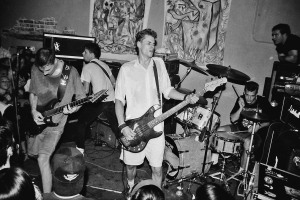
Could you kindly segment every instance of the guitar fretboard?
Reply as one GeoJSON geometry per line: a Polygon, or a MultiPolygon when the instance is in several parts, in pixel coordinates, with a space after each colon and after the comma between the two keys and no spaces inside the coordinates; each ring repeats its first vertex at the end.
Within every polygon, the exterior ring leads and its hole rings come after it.
{"type": "MultiPolygon", "coordinates": [[[[147,126],[148,124],[149,128],[151,128],[155,127],[155,126],[163,121],[179,110],[181,109],[190,103],[190,101],[188,100],[184,100],[186,101],[183,101],[177,105],[166,112],[159,116],[147,123],[147,126]]],[[[199,94],[197,94],[198,97],[203,95],[204,93],[204,91],[199,94]]]]}
{"type": "Polygon", "coordinates": [[[68,104],[55,108],[52,109],[44,112],[44,116],[48,116],[47,117],[55,115],[60,113],[63,112],[64,107],[67,107],[65,106],[70,105],[70,107],[78,106],[83,104],[89,102],[90,97],[87,97],[76,101],[74,101],[68,104]]]}

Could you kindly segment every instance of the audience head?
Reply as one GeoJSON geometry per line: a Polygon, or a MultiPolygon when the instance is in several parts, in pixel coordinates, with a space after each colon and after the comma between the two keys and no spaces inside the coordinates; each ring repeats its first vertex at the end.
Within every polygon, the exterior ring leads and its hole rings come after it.
{"type": "Polygon", "coordinates": [[[283,45],[287,39],[288,37],[291,33],[291,32],[290,28],[288,24],[279,24],[275,26],[272,29],[272,39],[273,43],[277,46],[278,45],[283,45]]]}
{"type": "Polygon", "coordinates": [[[24,199],[29,200],[35,200],[35,191],[34,186],[30,177],[27,173],[20,168],[8,168],[0,170],[0,199],[3,200],[20,200],[24,199]]]}
{"type": "Polygon", "coordinates": [[[38,67],[42,67],[48,64],[54,64],[55,60],[55,54],[54,50],[46,48],[42,48],[38,50],[36,54],[35,65],[38,67]]]}
{"type": "Polygon", "coordinates": [[[132,194],[131,200],[164,200],[165,198],[163,191],[157,186],[155,185],[149,184],[151,185],[146,185],[142,186],[135,191],[135,193],[133,190],[133,196],[132,194]]]}
{"type": "Polygon", "coordinates": [[[279,30],[281,34],[285,34],[289,35],[291,34],[291,30],[289,25],[287,24],[279,24],[275,25],[272,29],[272,32],[278,30],[279,30]]]}
{"type": "Polygon", "coordinates": [[[62,196],[72,196],[80,193],[83,187],[85,168],[85,163],[84,159],[83,154],[74,147],[60,147],[55,153],[52,160],[52,164],[53,186],[53,190],[57,195],[62,196]]]}
{"type": "Polygon", "coordinates": [[[13,154],[14,146],[14,140],[12,130],[12,125],[10,122],[3,119],[0,119],[0,169],[7,167],[10,167],[10,161],[9,163],[10,158],[13,154]]]}
{"type": "Polygon", "coordinates": [[[4,76],[0,77],[0,88],[4,90],[9,90],[11,83],[10,85],[10,81],[8,77],[7,76],[4,76]]]}
{"type": "Polygon", "coordinates": [[[225,190],[220,185],[213,183],[208,183],[199,187],[196,192],[196,200],[234,200],[234,198],[225,190]]]}
{"type": "Polygon", "coordinates": [[[84,47],[84,50],[83,55],[84,59],[86,62],[90,62],[93,58],[99,59],[101,55],[101,50],[98,44],[94,43],[86,43],[84,47]],[[92,55],[93,53],[94,55],[94,56],[92,55]]]}

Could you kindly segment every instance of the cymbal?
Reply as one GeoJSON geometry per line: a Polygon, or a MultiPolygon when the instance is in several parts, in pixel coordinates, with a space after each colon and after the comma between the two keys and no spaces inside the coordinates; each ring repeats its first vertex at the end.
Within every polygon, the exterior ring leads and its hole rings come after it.
{"type": "Polygon", "coordinates": [[[195,60],[191,62],[188,62],[180,59],[179,62],[181,64],[187,67],[191,67],[193,69],[205,75],[209,75],[208,74],[205,70],[201,68],[196,65],[195,60]]]}
{"type": "Polygon", "coordinates": [[[208,69],[207,71],[212,75],[215,75],[223,77],[227,77],[230,82],[232,82],[240,84],[244,84],[251,79],[250,78],[250,77],[242,72],[239,71],[230,67],[231,66],[227,67],[223,66],[214,64],[208,64],[206,65],[208,69]]]}
{"type": "Polygon", "coordinates": [[[269,121],[270,119],[270,117],[265,114],[256,112],[257,111],[243,111],[242,110],[241,115],[250,120],[255,121],[269,121]]]}

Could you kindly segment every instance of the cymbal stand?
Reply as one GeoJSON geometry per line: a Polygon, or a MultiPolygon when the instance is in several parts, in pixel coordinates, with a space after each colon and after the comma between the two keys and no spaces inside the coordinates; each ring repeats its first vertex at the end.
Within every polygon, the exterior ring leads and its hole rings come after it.
{"type": "Polygon", "coordinates": [[[175,89],[178,89],[179,88],[181,84],[189,74],[191,72],[192,68],[193,67],[188,67],[188,68],[185,74],[176,86],[175,89]]]}
{"type": "MultiPolygon", "coordinates": [[[[257,124],[257,121],[254,121],[253,126],[253,128],[251,134],[251,138],[249,148],[247,152],[247,155],[246,166],[244,170],[245,171],[239,172],[237,173],[232,176],[228,179],[226,180],[228,181],[232,179],[234,179],[240,181],[239,179],[234,178],[242,173],[243,177],[243,181],[241,182],[240,183],[238,187],[239,189],[242,185],[243,187],[243,193],[244,194],[240,195],[244,197],[244,199],[247,199],[248,193],[250,192],[249,189],[249,185],[247,182],[248,177],[249,173],[248,171],[250,159],[252,150],[252,146],[253,142],[255,129],[257,124]]],[[[251,174],[251,178],[253,175],[254,174],[251,174]]],[[[249,183],[252,181],[250,179],[249,183]]]]}
{"type": "Polygon", "coordinates": [[[208,123],[203,129],[204,129],[201,133],[199,137],[199,141],[202,142],[205,140],[206,143],[205,148],[204,160],[203,163],[202,172],[203,176],[205,173],[205,169],[207,154],[209,147],[209,137],[211,134],[213,116],[215,109],[218,104],[220,97],[222,93],[222,89],[219,93],[219,96],[217,97],[214,96],[213,98],[212,107],[208,123]],[[206,127],[209,126],[209,128],[206,127]]]}

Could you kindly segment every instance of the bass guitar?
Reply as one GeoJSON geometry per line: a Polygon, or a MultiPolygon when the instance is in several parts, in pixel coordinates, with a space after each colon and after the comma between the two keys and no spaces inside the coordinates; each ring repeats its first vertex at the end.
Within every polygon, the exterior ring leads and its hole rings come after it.
{"type": "Polygon", "coordinates": [[[41,133],[46,127],[54,127],[58,125],[58,123],[54,123],[52,119],[53,116],[62,113],[64,108],[65,107],[69,105],[71,107],[79,106],[89,102],[93,103],[97,101],[102,96],[102,100],[106,98],[107,94],[105,93],[109,90],[102,90],[94,94],[78,100],[71,102],[68,104],[57,107],[56,107],[58,100],[56,99],[51,100],[46,106],[37,106],[37,111],[38,111],[43,115],[44,119],[44,124],[40,124],[40,125],[35,124],[35,126],[33,129],[32,135],[37,135],[41,133]]]}
{"type": "MultiPolygon", "coordinates": [[[[126,149],[127,150],[134,153],[138,153],[144,149],[150,139],[159,137],[163,132],[156,132],[153,128],[158,124],[162,122],[173,114],[187,105],[191,103],[191,99],[186,99],[171,109],[166,112],[155,118],[154,119],[154,114],[156,110],[158,110],[159,106],[154,106],[150,107],[148,111],[145,114],[138,118],[126,121],[126,125],[130,127],[136,134],[132,140],[127,140],[126,136],[121,136],[120,139],[121,142],[126,149]]],[[[206,91],[214,91],[216,87],[217,87],[227,82],[227,78],[222,78],[206,83],[203,91],[196,94],[198,97],[203,95],[206,91]]]]}

